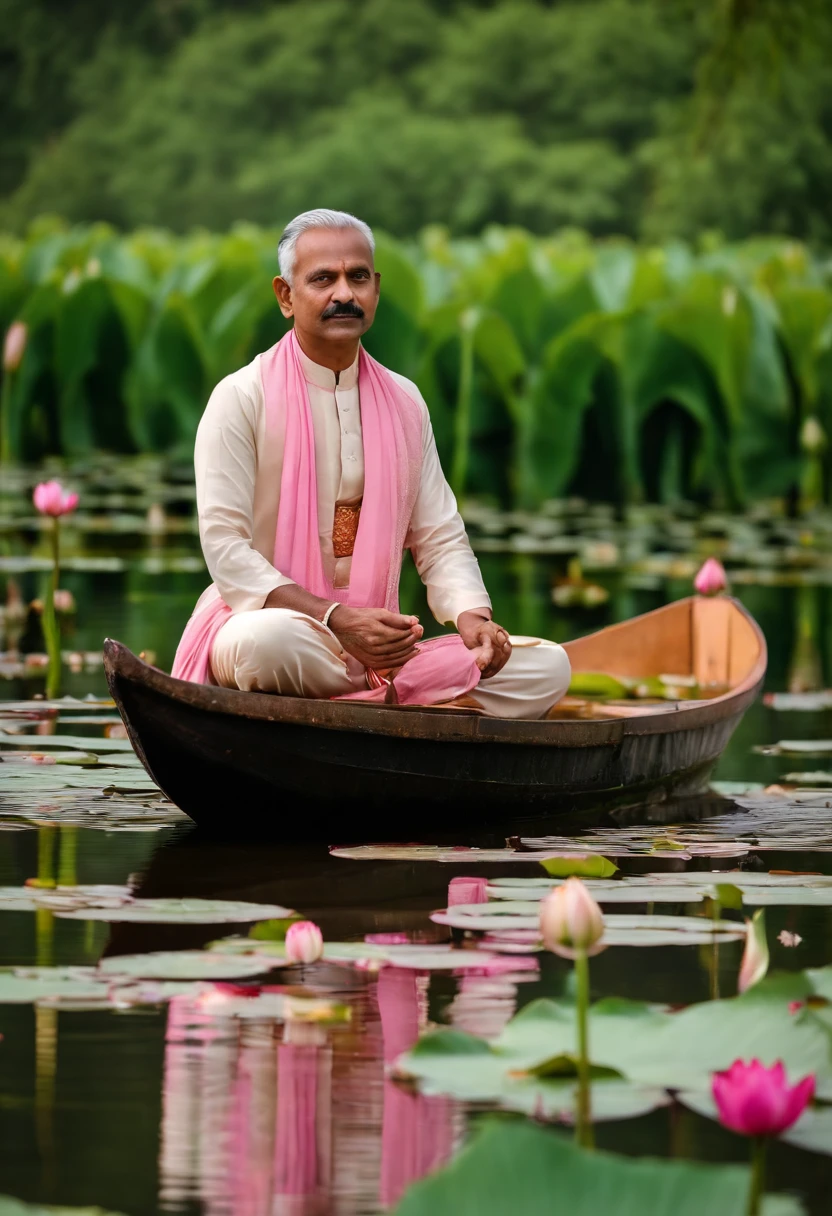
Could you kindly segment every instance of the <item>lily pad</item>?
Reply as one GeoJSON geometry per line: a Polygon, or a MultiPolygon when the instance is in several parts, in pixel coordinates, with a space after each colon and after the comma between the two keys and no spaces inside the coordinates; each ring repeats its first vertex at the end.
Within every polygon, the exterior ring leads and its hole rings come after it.
{"type": "Polygon", "coordinates": [[[603,879],[608,878],[617,872],[618,866],[607,858],[597,854],[577,855],[567,855],[553,856],[541,860],[541,865],[551,877],[560,878],[566,878],[572,876],[603,879]]]}
{"type": "Polygon", "coordinates": [[[816,712],[832,708],[832,689],[823,691],[794,693],[772,693],[764,695],[764,705],[778,712],[816,712]]]}
{"type": "Polygon", "coordinates": [[[262,920],[284,918],[292,915],[291,910],[275,905],[259,904],[240,901],[210,900],[184,898],[172,899],[135,899],[115,907],[102,907],[90,906],[57,912],[62,918],[88,920],[101,920],[115,923],[130,922],[188,924],[244,923],[262,920]]]}
{"type": "Polygon", "coordinates": [[[331,856],[343,859],[365,861],[385,861],[430,862],[469,866],[476,864],[491,864],[509,862],[519,862],[525,864],[551,857],[552,849],[536,851],[518,850],[509,848],[489,849],[480,849],[465,847],[448,847],[425,845],[378,844],[349,847],[334,847],[329,850],[331,856]]]}
{"type": "MultiPolygon", "coordinates": [[[[691,903],[700,902],[709,892],[707,883],[698,888],[692,885],[684,888],[664,886],[658,883],[649,884],[638,878],[625,878],[611,881],[587,879],[585,884],[598,903],[649,903],[654,902],[691,903]]],[[[486,889],[490,900],[518,900],[543,899],[560,884],[554,882],[542,882],[538,879],[495,879],[486,889]]]]}
{"type": "Polygon", "coordinates": [[[108,999],[106,986],[102,985],[95,968],[72,967],[9,968],[0,970],[0,1004],[84,1004],[106,1005],[108,999]]]}
{"type": "Polygon", "coordinates": [[[268,958],[252,955],[224,955],[206,951],[184,951],[176,951],[116,956],[103,959],[98,966],[98,973],[101,978],[120,977],[157,980],[229,980],[263,974],[273,968],[274,964],[268,958]]]}
{"type": "Polygon", "coordinates": [[[0,731],[0,747],[25,747],[34,753],[48,748],[75,749],[97,753],[114,752],[133,752],[129,740],[104,738],[92,735],[86,736],[75,736],[66,734],[45,735],[0,731]]]}
{"type": "MultiPolygon", "coordinates": [[[[468,950],[455,948],[449,945],[409,944],[383,944],[363,942],[325,942],[323,956],[323,962],[386,965],[423,971],[444,971],[483,970],[504,966],[504,961],[495,953],[484,950],[468,950]]],[[[286,962],[284,942],[278,941],[260,941],[250,938],[229,937],[210,943],[209,949],[214,952],[241,955],[252,955],[273,960],[272,966],[296,966],[286,962]]]]}
{"type": "MultiPolygon", "coordinates": [[[[706,944],[715,941],[738,940],[744,936],[744,929],[736,922],[679,916],[615,914],[605,916],[604,943],[609,946],[684,945],[706,944]]],[[[539,903],[528,901],[511,901],[507,900],[486,904],[457,905],[444,911],[433,913],[431,919],[438,923],[462,930],[481,931],[508,930],[535,931],[539,924],[539,903]]]]}
{"type": "MultiPolygon", "coordinates": [[[[396,1216],[499,1216],[514,1212],[529,1216],[596,1216],[603,1212],[615,1212],[615,1216],[699,1216],[708,1211],[724,1216],[744,1216],[751,1174],[747,1167],[632,1158],[581,1149],[564,1136],[526,1123],[487,1120],[473,1139],[447,1167],[410,1187],[396,1210],[396,1216]]],[[[766,1196],[762,1208],[762,1216],[799,1216],[802,1208],[795,1200],[766,1196]]]]}

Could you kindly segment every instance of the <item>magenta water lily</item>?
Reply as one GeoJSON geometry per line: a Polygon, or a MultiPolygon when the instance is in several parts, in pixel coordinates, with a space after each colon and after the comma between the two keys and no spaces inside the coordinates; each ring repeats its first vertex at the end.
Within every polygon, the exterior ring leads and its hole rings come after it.
{"type": "Polygon", "coordinates": [[[729,1070],[714,1075],[712,1083],[712,1090],[721,1122],[733,1131],[746,1136],[777,1136],[794,1124],[812,1100],[815,1090],[815,1075],[809,1074],[793,1086],[788,1085],[785,1069],[781,1060],[768,1069],[756,1059],[747,1064],[737,1059],[729,1070]]]}

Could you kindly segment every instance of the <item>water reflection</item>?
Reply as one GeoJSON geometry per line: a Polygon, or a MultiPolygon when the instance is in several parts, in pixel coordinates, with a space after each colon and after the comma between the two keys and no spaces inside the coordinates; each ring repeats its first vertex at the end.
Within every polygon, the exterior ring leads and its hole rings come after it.
{"type": "MultiPolygon", "coordinates": [[[[464,1133],[464,1115],[459,1103],[445,1097],[426,1097],[387,1076],[388,1066],[414,1043],[427,1026],[427,974],[386,967],[352,996],[350,1026],[334,1028],[302,1021],[247,1016],[219,985],[213,992],[173,998],[169,1005],[166,1028],[158,1202],[164,1211],[179,1212],[198,1200],[207,1216],[323,1216],[327,1213],[392,1208],[409,1184],[447,1161],[464,1133]]],[[[503,979],[501,986],[505,998],[511,986],[503,979]]]]}

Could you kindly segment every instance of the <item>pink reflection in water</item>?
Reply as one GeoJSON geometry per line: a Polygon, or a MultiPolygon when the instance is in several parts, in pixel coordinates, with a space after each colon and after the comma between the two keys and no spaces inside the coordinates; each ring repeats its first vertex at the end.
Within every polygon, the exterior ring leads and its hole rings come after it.
{"type": "MultiPolygon", "coordinates": [[[[449,1098],[423,1096],[393,1081],[385,1072],[427,1027],[428,974],[386,966],[375,977],[365,976],[350,993],[351,1023],[335,1025],[278,1020],[278,989],[250,1000],[241,998],[230,985],[194,986],[193,994],[172,999],[168,1007],[160,1159],[160,1209],[180,1213],[200,1204],[204,1216],[342,1216],[393,1208],[409,1184],[445,1163],[465,1135],[464,1108],[449,1098]]],[[[516,982],[535,972],[465,975],[451,1011],[456,1022],[481,1032],[493,1028],[512,1006],[516,982]]]]}
{"type": "MultiPolygon", "coordinates": [[[[380,1201],[386,1207],[393,1207],[409,1184],[442,1165],[451,1154],[455,1142],[453,1119],[456,1104],[444,1097],[428,1097],[408,1091],[387,1077],[384,1088],[380,1201]]],[[[396,968],[386,968],[379,973],[377,995],[382,1028],[384,1061],[388,1066],[413,1045],[420,1034],[424,1017],[426,981],[413,971],[396,968]]]]}

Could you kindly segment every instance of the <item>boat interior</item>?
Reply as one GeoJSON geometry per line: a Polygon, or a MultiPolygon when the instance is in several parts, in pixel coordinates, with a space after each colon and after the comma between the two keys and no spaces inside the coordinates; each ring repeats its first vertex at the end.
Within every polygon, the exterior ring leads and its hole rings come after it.
{"type": "Polygon", "coordinates": [[[765,670],[766,646],[760,630],[737,602],[729,597],[704,598],[697,596],[680,600],[659,609],[565,644],[574,677],[581,673],[599,673],[636,687],[633,697],[625,699],[568,694],[546,715],[550,720],[632,717],[674,712],[733,694],[759,680],[765,670]],[[650,689],[638,690],[638,681],[648,681],[654,686],[658,677],[664,687],[663,696],[649,696],[650,689]]]}

